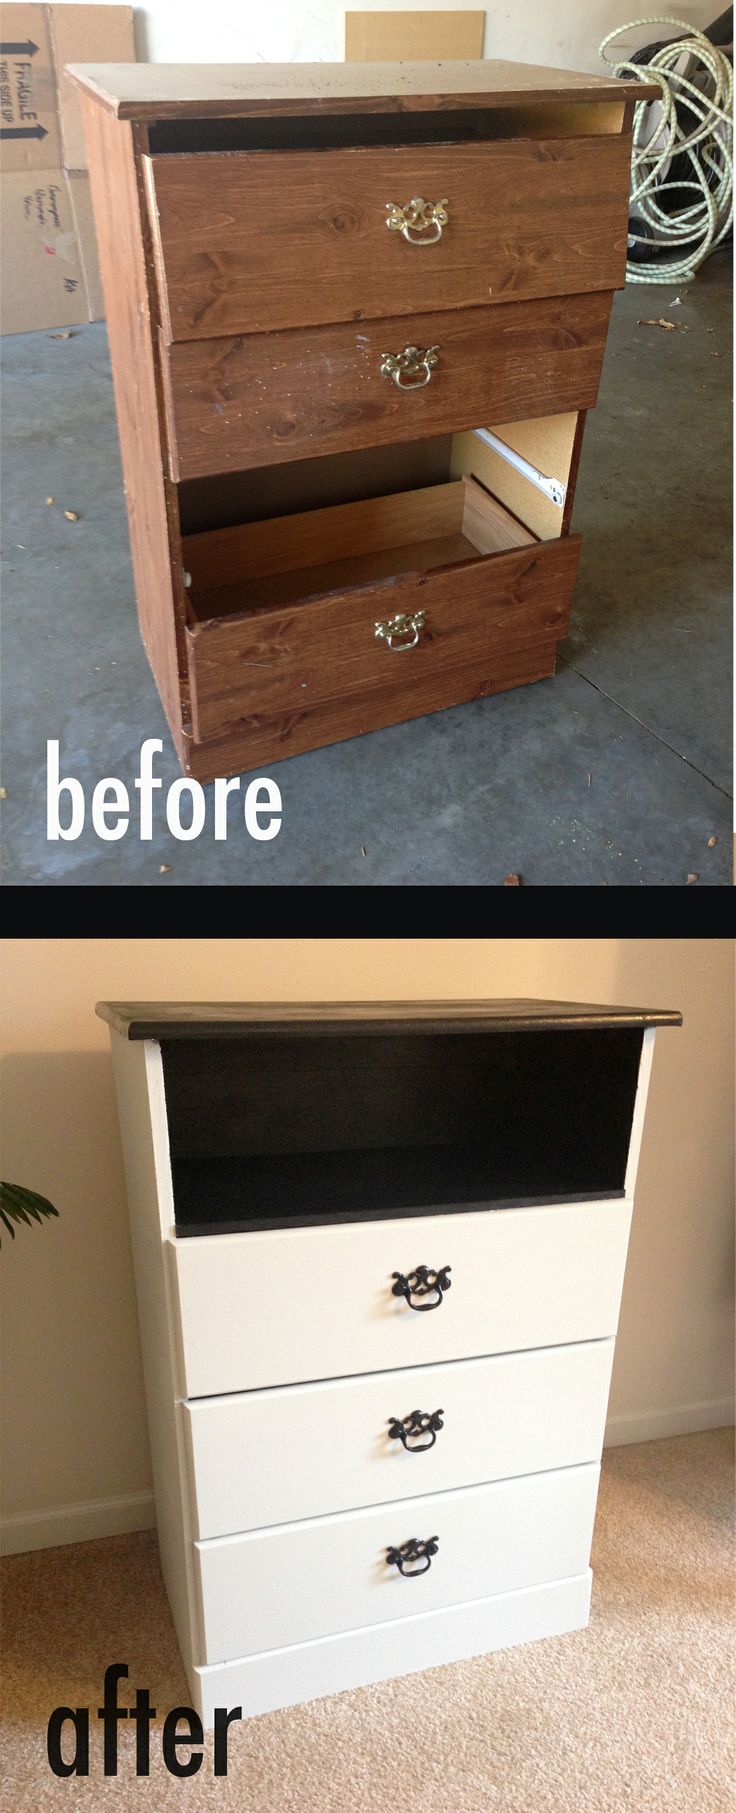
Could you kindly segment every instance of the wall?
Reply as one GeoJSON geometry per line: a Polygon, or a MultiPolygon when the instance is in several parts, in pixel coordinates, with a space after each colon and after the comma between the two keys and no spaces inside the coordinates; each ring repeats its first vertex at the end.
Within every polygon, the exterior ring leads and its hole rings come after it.
{"type": "MultiPolygon", "coordinates": [[[[296,0],[273,0],[266,8],[245,8],[234,0],[212,0],[204,12],[198,0],[153,0],[153,4],[136,11],[136,40],[139,59],[157,61],[214,62],[342,61],[344,52],[344,5],[338,0],[324,0],[315,8],[305,8],[296,0]]],[[[597,53],[599,43],[608,32],[632,19],[632,9],[626,0],[557,0],[555,7],[544,6],[540,0],[503,0],[503,5],[487,8],[485,56],[605,73],[597,53]]],[[[719,8],[708,0],[688,0],[674,9],[674,17],[702,28],[716,18],[719,8]]],[[[657,31],[650,26],[632,38],[632,43],[642,45],[656,40],[657,31]]],[[[423,0],[399,0],[400,11],[423,9],[423,0]]],[[[364,10],[374,2],[378,10],[387,10],[387,0],[358,0],[364,10]]],[[[467,0],[442,0],[444,9],[467,6],[467,0]]],[[[648,9],[642,6],[633,16],[647,16],[648,9]]]]}
{"type": "Polygon", "coordinates": [[[682,1008],[685,1026],[658,1034],[611,1404],[610,1439],[627,1441],[728,1421],[730,1388],[732,952],[726,940],[36,940],[12,940],[4,946],[3,1174],[49,1195],[60,1207],[61,1219],[3,1239],[0,1270],[3,1297],[4,1497],[8,1546],[26,1547],[102,1534],[151,1522],[150,1475],[130,1253],[107,1029],[94,1015],[95,999],[312,999],[531,995],[682,1008]]]}
{"type": "MultiPolygon", "coordinates": [[[[344,4],[339,0],[324,0],[315,8],[304,8],[295,0],[275,0],[265,9],[247,9],[221,1],[206,8],[206,37],[203,33],[201,6],[190,0],[155,0],[141,14],[139,55],[157,61],[342,61],[344,53],[344,4]]],[[[632,19],[632,9],[624,0],[558,0],[554,7],[545,6],[538,0],[504,0],[499,7],[487,7],[484,56],[605,73],[597,54],[599,42],[608,32],[632,19]]],[[[702,27],[716,17],[718,9],[705,0],[689,0],[687,5],[675,9],[675,16],[702,27]]],[[[639,44],[651,43],[658,34],[650,27],[632,41],[639,44]]],[[[422,9],[422,0],[400,0],[400,10],[422,9]]],[[[466,5],[468,0],[442,0],[445,7],[466,5]]],[[[377,0],[377,10],[387,10],[387,0],[377,0]]],[[[647,16],[648,8],[642,7],[634,16],[647,16]]],[[[353,5],[366,6],[366,0],[352,0],[353,5]]]]}

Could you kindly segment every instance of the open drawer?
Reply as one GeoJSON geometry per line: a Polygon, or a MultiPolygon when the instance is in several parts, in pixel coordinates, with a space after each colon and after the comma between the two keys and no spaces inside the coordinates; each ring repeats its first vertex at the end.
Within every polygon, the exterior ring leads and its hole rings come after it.
{"type": "MultiPolygon", "coordinates": [[[[294,731],[319,710],[321,742],[336,741],[379,726],[549,675],[554,671],[556,644],[567,630],[579,555],[579,537],[562,535],[563,507],[536,490],[473,432],[447,442],[447,482],[187,536],[181,543],[189,582],[188,661],[194,737],[199,743],[238,729],[253,735],[253,761],[294,752],[294,731]],[[509,506],[521,490],[526,522],[509,506]]],[[[516,424],[509,430],[518,445],[534,450],[524,432],[533,429],[538,450],[544,445],[544,429],[557,431],[556,451],[572,460],[575,416],[552,423],[516,424]]]]}

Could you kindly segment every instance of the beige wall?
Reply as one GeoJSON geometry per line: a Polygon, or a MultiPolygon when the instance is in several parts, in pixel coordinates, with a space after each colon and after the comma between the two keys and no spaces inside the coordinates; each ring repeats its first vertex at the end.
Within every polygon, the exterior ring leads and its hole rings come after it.
{"type": "Polygon", "coordinates": [[[731,1183],[732,947],[726,940],[61,940],[11,941],[4,946],[3,1174],[52,1196],[61,1210],[60,1220],[3,1240],[0,1270],[4,1308],[4,1508],[15,1547],[97,1534],[150,1521],[150,1475],[131,1265],[107,1029],[93,1014],[96,998],[312,999],[531,995],[682,1008],[685,1026],[658,1034],[611,1403],[611,1439],[633,1439],[726,1421],[731,1390],[731,1183]]]}

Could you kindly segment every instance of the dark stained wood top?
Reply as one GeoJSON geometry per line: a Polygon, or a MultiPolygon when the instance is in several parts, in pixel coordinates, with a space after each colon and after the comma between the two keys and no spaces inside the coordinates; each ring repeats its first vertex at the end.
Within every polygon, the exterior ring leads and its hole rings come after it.
{"type": "Polygon", "coordinates": [[[501,108],[548,101],[602,101],[656,98],[662,92],[659,85],[523,64],[488,60],[459,60],[442,62],[277,64],[73,64],[67,69],[73,80],[103,107],[119,118],[144,120],[298,114],[424,111],[439,108],[501,108]]]}
{"type": "Polygon", "coordinates": [[[473,1031],[637,1027],[682,1024],[680,1011],[539,1000],[506,1000],[327,1003],[253,1003],[99,1002],[95,1012],[128,1039],[189,1039],[254,1037],[261,1033],[288,1035],[309,1030],[316,1035],[417,1030],[451,1033],[473,1031]]]}

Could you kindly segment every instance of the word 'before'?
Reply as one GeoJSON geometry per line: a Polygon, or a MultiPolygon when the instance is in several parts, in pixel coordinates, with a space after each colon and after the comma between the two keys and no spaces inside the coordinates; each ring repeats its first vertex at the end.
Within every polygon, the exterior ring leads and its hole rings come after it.
{"type": "MultiPolygon", "coordinates": [[[[60,740],[47,740],[47,841],[75,841],[82,835],[87,820],[87,803],[82,780],[72,775],[60,777],[60,740]]],[[[105,776],[94,785],[90,805],[92,830],[101,841],[115,842],[127,835],[135,811],[129,789],[119,777],[105,776]]],[[[177,841],[190,842],[200,837],[207,823],[208,795],[200,782],[187,776],[170,783],[165,796],[166,825],[177,841]]],[[[281,829],[283,807],[280,789],[269,777],[256,777],[248,783],[243,799],[243,820],[246,833],[257,842],[273,840],[281,829]]],[[[153,772],[154,757],[162,755],[163,741],[151,738],[142,743],[137,773],[133,780],[134,798],[137,793],[138,838],[145,842],[153,839],[153,803],[155,793],[163,788],[163,780],[153,772]]],[[[212,784],[214,841],[224,841],[228,834],[228,796],[240,794],[241,778],[216,778],[212,784]]]]}

